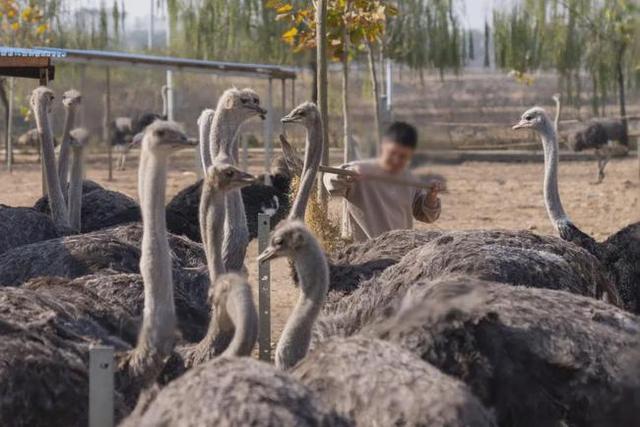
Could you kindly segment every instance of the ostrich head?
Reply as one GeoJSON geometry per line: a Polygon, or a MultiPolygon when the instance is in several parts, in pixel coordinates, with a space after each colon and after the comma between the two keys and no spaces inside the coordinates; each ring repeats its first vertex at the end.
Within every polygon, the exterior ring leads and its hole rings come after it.
{"type": "Polygon", "coordinates": [[[63,95],[63,97],[62,101],[64,106],[67,107],[73,107],[79,105],[82,101],[82,96],[80,92],[74,89],[73,89],[66,91],[63,95]]]}
{"type": "Polygon", "coordinates": [[[314,244],[317,245],[317,241],[302,221],[296,220],[291,220],[283,223],[274,231],[271,237],[269,245],[258,257],[258,261],[262,262],[285,256],[291,257],[314,244]]]}
{"type": "Polygon", "coordinates": [[[530,129],[541,133],[548,132],[554,128],[547,116],[543,108],[538,107],[534,107],[523,114],[519,123],[513,126],[513,130],[524,129],[530,129]]]}
{"type": "Polygon", "coordinates": [[[306,127],[309,128],[320,119],[320,113],[317,107],[314,103],[310,102],[305,102],[292,110],[289,114],[281,119],[281,123],[297,123],[301,124],[306,127]]]}
{"type": "Polygon", "coordinates": [[[230,164],[222,163],[215,163],[208,168],[205,180],[205,185],[211,186],[219,191],[225,192],[244,187],[252,184],[256,182],[256,178],[255,176],[245,172],[230,164]]]}
{"type": "Polygon", "coordinates": [[[52,103],[55,98],[54,93],[51,89],[41,86],[33,90],[32,95],[30,99],[30,105],[35,112],[41,108],[45,108],[45,113],[51,113],[52,103]]]}
{"type": "Polygon", "coordinates": [[[71,138],[70,142],[73,148],[81,148],[85,147],[88,143],[90,134],[87,129],[83,128],[75,128],[70,133],[71,138]]]}
{"type": "Polygon", "coordinates": [[[561,94],[559,93],[554,93],[556,94],[552,95],[552,99],[557,103],[559,103],[561,99],[561,94]]]}
{"type": "Polygon", "coordinates": [[[267,111],[260,106],[260,99],[256,92],[251,89],[246,88],[241,90],[233,88],[224,92],[219,101],[219,106],[222,106],[224,111],[226,112],[226,117],[231,115],[241,123],[255,116],[259,116],[264,120],[266,117],[267,111]]]}
{"type": "Polygon", "coordinates": [[[163,154],[168,155],[176,151],[197,146],[195,141],[190,141],[182,129],[175,122],[157,121],[146,128],[142,142],[143,148],[156,154],[163,154]]]}

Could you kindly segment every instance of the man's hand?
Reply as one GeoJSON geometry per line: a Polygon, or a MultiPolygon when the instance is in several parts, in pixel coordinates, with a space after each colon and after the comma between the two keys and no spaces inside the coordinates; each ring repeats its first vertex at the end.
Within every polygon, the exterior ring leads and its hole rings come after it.
{"type": "Polygon", "coordinates": [[[439,207],[440,203],[438,196],[439,192],[439,187],[437,183],[433,184],[427,194],[427,196],[425,199],[425,207],[428,209],[436,209],[439,207]]]}

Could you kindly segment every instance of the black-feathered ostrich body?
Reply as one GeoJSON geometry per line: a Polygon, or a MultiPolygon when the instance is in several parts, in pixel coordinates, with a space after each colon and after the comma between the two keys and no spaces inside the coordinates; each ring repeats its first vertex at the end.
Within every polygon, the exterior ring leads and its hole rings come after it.
{"type": "Polygon", "coordinates": [[[617,142],[628,148],[629,142],[628,129],[624,122],[617,120],[607,120],[603,119],[593,121],[589,123],[583,128],[571,135],[570,144],[573,150],[577,152],[594,148],[598,163],[598,178],[597,183],[601,183],[605,176],[605,168],[612,155],[610,143],[617,142]]]}

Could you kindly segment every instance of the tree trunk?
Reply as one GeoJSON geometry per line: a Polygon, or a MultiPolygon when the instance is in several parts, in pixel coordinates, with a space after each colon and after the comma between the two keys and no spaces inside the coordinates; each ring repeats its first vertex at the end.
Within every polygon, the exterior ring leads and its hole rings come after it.
{"type": "MultiPolygon", "coordinates": [[[[9,104],[6,89],[5,82],[6,84],[6,79],[0,79],[0,102],[2,102],[5,114],[4,113],[5,121],[5,127],[6,125],[5,132],[9,127],[9,104]]],[[[5,162],[8,162],[9,150],[9,142],[8,137],[5,137],[5,162]]],[[[4,135],[8,135],[6,131],[4,135]]]]}
{"type": "Polygon", "coordinates": [[[316,59],[312,59],[309,64],[310,68],[312,72],[312,82],[311,95],[311,99],[316,105],[318,102],[318,70],[317,63],[316,59]]]}
{"type": "Polygon", "coordinates": [[[619,93],[619,103],[621,120],[623,124],[625,132],[624,140],[619,142],[624,144],[628,144],[628,121],[626,111],[626,105],[625,86],[623,65],[624,49],[623,47],[619,53],[617,60],[616,67],[616,74],[619,93]]]}
{"type": "MultiPolygon", "coordinates": [[[[329,162],[328,123],[329,118],[328,111],[328,82],[327,59],[327,29],[326,24],[328,0],[318,0],[316,13],[317,43],[318,84],[318,103],[322,119],[323,135],[323,147],[322,164],[328,166],[329,162]]],[[[323,185],[323,174],[320,172],[318,183],[318,198],[322,212],[328,215],[328,195],[323,185]]]]}
{"type": "MultiPolygon", "coordinates": [[[[343,157],[343,161],[347,163],[353,160],[353,150],[351,138],[350,118],[349,109],[349,38],[345,27],[343,34],[343,40],[342,71],[342,93],[343,115],[344,148],[343,157]]],[[[347,201],[343,199],[341,234],[343,238],[350,238],[350,231],[348,225],[348,214],[347,201]]]]}
{"type": "Polygon", "coordinates": [[[374,107],[374,113],[375,135],[374,139],[375,145],[376,154],[379,150],[381,135],[381,119],[380,98],[378,81],[376,69],[376,65],[374,48],[370,41],[367,41],[368,55],[370,74],[371,82],[373,91],[374,107]]]}

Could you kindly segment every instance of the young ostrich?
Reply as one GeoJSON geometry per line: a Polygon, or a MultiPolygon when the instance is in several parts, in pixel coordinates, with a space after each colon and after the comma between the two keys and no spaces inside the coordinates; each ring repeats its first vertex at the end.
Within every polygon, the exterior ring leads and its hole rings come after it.
{"type": "Polygon", "coordinates": [[[609,142],[617,141],[628,150],[629,140],[627,128],[623,122],[618,120],[599,120],[588,123],[586,127],[574,133],[571,138],[571,145],[573,150],[577,152],[590,149],[594,149],[597,160],[598,168],[598,176],[595,184],[599,184],[605,179],[605,169],[612,156],[612,147],[609,142]]]}
{"type": "Polygon", "coordinates": [[[315,321],[322,309],[329,286],[329,271],[325,256],[317,241],[301,221],[288,220],[279,226],[271,238],[270,245],[258,258],[262,261],[282,256],[290,257],[299,276],[300,297],[287,322],[276,349],[276,367],[291,371],[292,375],[315,392],[341,415],[359,425],[462,425],[485,426],[494,425],[492,416],[462,383],[444,374],[398,346],[375,339],[357,337],[332,339],[317,347],[307,356],[315,321]],[[392,394],[387,387],[380,388],[381,383],[393,388],[392,394]]]}
{"type": "Polygon", "coordinates": [[[640,322],[636,316],[605,303],[569,293],[540,289],[506,286],[501,283],[487,282],[467,277],[450,278],[434,281],[417,281],[398,306],[397,313],[387,320],[371,326],[363,334],[388,340],[408,350],[447,373],[464,381],[483,403],[494,410],[499,425],[539,426],[544,425],[609,425],[608,414],[634,390],[640,389],[640,383],[637,377],[629,381],[624,354],[639,344],[640,322]]]}
{"type": "Polygon", "coordinates": [[[617,287],[625,307],[629,310],[640,314],[640,223],[635,223],[627,226],[600,243],[596,241],[577,227],[568,217],[563,207],[558,188],[558,167],[559,163],[558,154],[559,149],[556,134],[551,123],[543,109],[536,107],[524,113],[519,123],[513,129],[531,129],[539,134],[545,153],[545,168],[544,195],[548,214],[551,221],[561,238],[584,248],[598,258],[606,270],[608,277],[617,287]]]}
{"type": "Polygon", "coordinates": [[[63,191],[63,195],[67,200],[67,189],[69,177],[69,160],[71,148],[71,131],[74,125],[76,111],[82,99],[82,97],[79,91],[72,89],[64,92],[62,101],[65,108],[65,116],[62,140],[60,147],[58,162],[58,172],[60,184],[63,191]]]}

